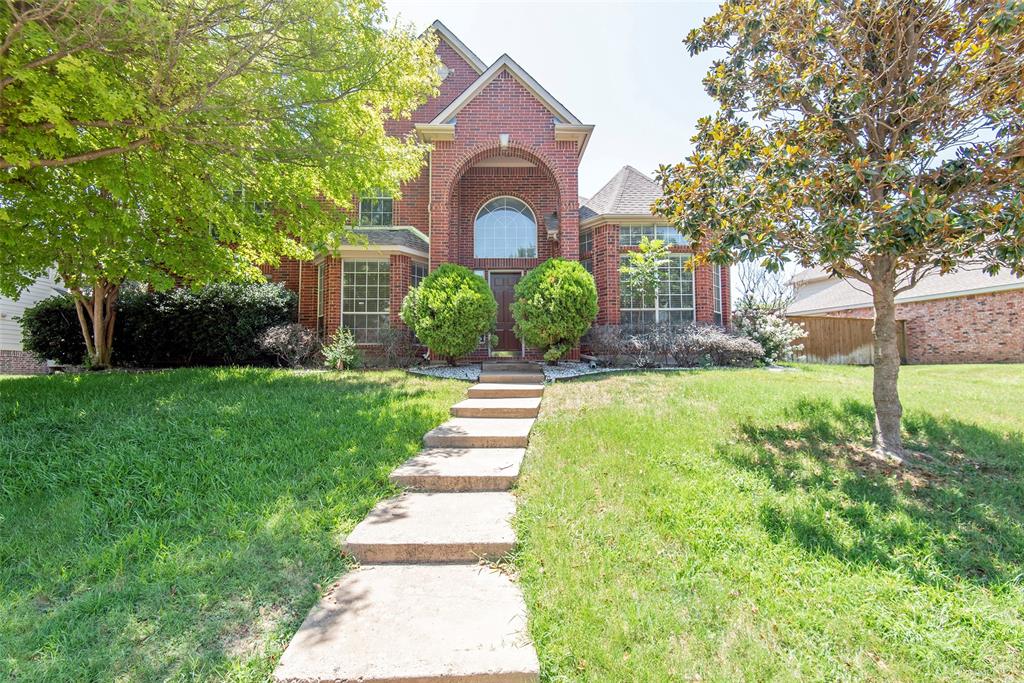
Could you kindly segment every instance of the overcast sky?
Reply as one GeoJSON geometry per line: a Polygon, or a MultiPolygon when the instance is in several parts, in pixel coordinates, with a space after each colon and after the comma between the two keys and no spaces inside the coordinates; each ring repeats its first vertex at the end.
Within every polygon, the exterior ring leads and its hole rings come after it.
{"type": "Polygon", "coordinates": [[[596,127],[579,169],[579,193],[587,198],[596,192],[626,163],[652,175],[658,164],[680,162],[688,152],[697,119],[714,111],[714,104],[700,85],[711,59],[707,54],[691,58],[682,42],[685,35],[718,7],[716,2],[492,2],[432,2],[395,0],[387,2],[390,18],[400,18],[422,30],[438,18],[488,65],[506,52],[583,122],[596,127]]]}

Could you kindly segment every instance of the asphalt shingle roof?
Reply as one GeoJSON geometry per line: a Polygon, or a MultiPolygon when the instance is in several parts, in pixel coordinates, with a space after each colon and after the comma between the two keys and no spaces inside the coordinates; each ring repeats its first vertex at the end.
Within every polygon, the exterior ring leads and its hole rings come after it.
{"type": "Polygon", "coordinates": [[[662,194],[661,187],[651,178],[629,165],[622,168],[605,186],[592,197],[580,206],[580,221],[603,215],[625,215],[652,216],[651,205],[662,194]]]}
{"type": "MultiPolygon", "coordinates": [[[[791,315],[810,314],[872,306],[872,298],[864,284],[830,277],[821,269],[809,269],[797,274],[792,280],[795,286],[795,300],[786,311],[791,315]]],[[[991,277],[979,269],[964,269],[943,275],[931,274],[921,279],[915,287],[897,295],[896,302],[903,303],[921,299],[940,298],[965,295],[994,288],[1007,289],[1024,288],[1024,278],[1018,278],[1006,269],[991,277]]]]}
{"type": "Polygon", "coordinates": [[[365,237],[370,245],[387,246],[403,246],[418,250],[425,254],[429,252],[429,246],[427,242],[410,230],[402,228],[381,228],[355,228],[354,233],[365,237]]]}

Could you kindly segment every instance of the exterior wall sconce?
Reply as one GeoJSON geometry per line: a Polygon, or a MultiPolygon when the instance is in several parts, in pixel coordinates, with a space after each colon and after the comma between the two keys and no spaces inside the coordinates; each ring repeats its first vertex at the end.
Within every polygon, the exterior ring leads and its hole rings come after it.
{"type": "Polygon", "coordinates": [[[557,212],[553,212],[550,214],[545,216],[545,221],[547,232],[547,236],[549,240],[557,241],[559,236],[559,221],[557,212]]]}
{"type": "Polygon", "coordinates": [[[510,137],[508,133],[499,133],[499,143],[501,148],[507,148],[509,145],[509,139],[510,137]]]}

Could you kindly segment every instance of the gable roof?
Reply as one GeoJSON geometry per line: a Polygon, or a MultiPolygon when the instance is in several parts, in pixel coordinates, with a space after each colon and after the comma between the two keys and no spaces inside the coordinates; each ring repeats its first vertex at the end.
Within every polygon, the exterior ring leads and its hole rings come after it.
{"type": "MultiPolygon", "coordinates": [[[[872,297],[864,285],[843,279],[829,277],[823,269],[814,268],[801,271],[790,280],[795,286],[795,300],[786,311],[790,315],[811,315],[872,306],[872,297]]],[[[896,295],[896,303],[907,303],[1024,288],[1024,278],[1018,278],[1005,269],[996,275],[989,275],[978,269],[962,269],[944,275],[935,273],[924,276],[914,288],[896,295]]]]}
{"type": "Polygon", "coordinates": [[[483,73],[487,68],[485,63],[439,20],[435,20],[428,29],[436,31],[451,48],[479,74],[483,73]]]}
{"type": "Polygon", "coordinates": [[[580,126],[584,125],[563,105],[557,100],[507,54],[503,54],[472,84],[429,123],[434,124],[445,124],[473,99],[492,81],[503,71],[507,71],[538,99],[547,108],[562,119],[564,123],[580,126]]]}
{"type": "Polygon", "coordinates": [[[581,223],[594,222],[597,218],[613,216],[620,217],[633,217],[654,218],[650,207],[656,199],[662,196],[662,188],[653,179],[628,164],[622,168],[606,185],[580,207],[579,218],[581,223]]]}

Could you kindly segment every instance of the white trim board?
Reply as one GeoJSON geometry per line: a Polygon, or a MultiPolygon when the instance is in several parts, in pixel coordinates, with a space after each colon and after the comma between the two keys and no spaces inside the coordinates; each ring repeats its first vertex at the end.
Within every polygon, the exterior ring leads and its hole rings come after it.
{"type": "Polygon", "coordinates": [[[563,105],[557,100],[507,54],[503,54],[469,87],[431,121],[433,125],[445,124],[453,117],[470,101],[505,69],[534,95],[546,107],[554,114],[562,118],[562,122],[580,126],[584,125],[563,105]]]}

